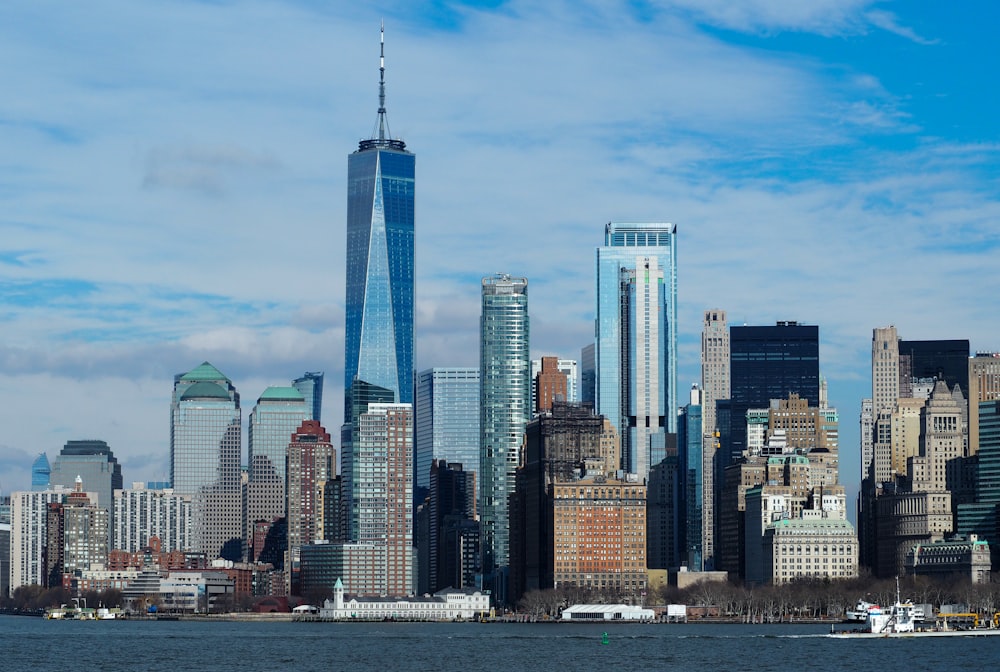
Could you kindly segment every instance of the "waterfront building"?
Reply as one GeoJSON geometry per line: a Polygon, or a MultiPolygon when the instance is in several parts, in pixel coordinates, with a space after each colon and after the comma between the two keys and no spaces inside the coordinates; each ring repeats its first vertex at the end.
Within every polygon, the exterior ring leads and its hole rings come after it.
{"type": "Polygon", "coordinates": [[[416,401],[414,409],[415,479],[414,499],[418,504],[426,497],[430,484],[432,464],[436,461],[461,464],[466,473],[476,474],[479,469],[480,417],[480,372],[478,367],[436,367],[418,372],[416,382],[416,401]]]}
{"type": "Polygon", "coordinates": [[[515,471],[520,461],[521,446],[530,411],[530,369],[528,299],[528,282],[526,278],[497,274],[482,279],[482,304],[480,326],[480,426],[479,507],[481,534],[482,571],[498,603],[505,603],[506,578],[510,555],[508,499],[514,490],[515,471]]]}
{"type": "Polygon", "coordinates": [[[341,620],[368,620],[448,621],[480,619],[488,615],[490,610],[490,596],[476,589],[447,588],[425,597],[346,597],[344,583],[338,579],[334,585],[334,599],[326,600],[319,612],[320,619],[341,620]]]}
{"type": "Polygon", "coordinates": [[[115,531],[113,535],[115,549],[135,553],[149,546],[153,537],[157,538],[162,549],[166,551],[191,551],[192,522],[191,517],[191,496],[177,494],[171,489],[149,489],[140,482],[135,482],[130,489],[114,490],[114,519],[115,531]]]}
{"type": "Polygon", "coordinates": [[[242,558],[243,520],[241,466],[241,414],[239,394],[230,380],[207,361],[189,372],[175,376],[171,407],[171,481],[175,494],[192,496],[192,549],[207,554],[213,558],[221,556],[236,560],[242,558]]]}
{"type": "Polygon", "coordinates": [[[798,519],[781,519],[768,526],[764,533],[763,544],[764,582],[780,585],[802,578],[823,579],[848,579],[858,577],[858,541],[853,526],[844,518],[802,518],[798,519]]]}
{"type": "Polygon", "coordinates": [[[310,419],[321,422],[323,392],[324,372],[306,372],[300,377],[292,381],[292,386],[302,394],[307,407],[310,411],[310,419]]]}
{"type": "Polygon", "coordinates": [[[621,436],[623,468],[645,480],[651,466],[661,459],[665,433],[676,433],[677,392],[676,225],[664,223],[613,223],[606,224],[604,246],[597,248],[596,373],[596,411],[610,420],[621,436]]]}
{"type": "Polygon", "coordinates": [[[29,585],[47,585],[46,551],[48,543],[47,528],[48,509],[50,504],[61,505],[63,500],[71,491],[60,486],[51,489],[36,491],[21,491],[12,493],[11,498],[10,574],[9,591],[13,591],[19,587],[29,585]]]}
{"type": "Polygon", "coordinates": [[[227,612],[231,610],[231,599],[235,593],[235,582],[223,571],[186,571],[184,572],[171,572],[159,582],[159,590],[160,610],[169,613],[198,613],[227,612]]]}
{"type": "MultiPolygon", "coordinates": [[[[348,157],[347,194],[345,356],[344,386],[347,391],[356,380],[393,391],[393,402],[412,403],[414,367],[414,243],[415,155],[407,151],[405,142],[390,136],[385,104],[384,32],[380,58],[379,101],[376,130],[371,138],[360,141],[358,149],[348,157]]],[[[345,400],[345,419],[353,417],[345,400]]]]}
{"type": "Polygon", "coordinates": [[[5,597],[10,594],[11,566],[11,523],[9,517],[0,521],[0,596],[5,597]]]}

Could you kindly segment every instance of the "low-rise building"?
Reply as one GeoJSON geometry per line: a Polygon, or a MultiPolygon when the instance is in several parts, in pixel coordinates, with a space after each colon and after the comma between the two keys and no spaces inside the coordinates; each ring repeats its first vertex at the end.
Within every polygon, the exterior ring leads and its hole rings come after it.
{"type": "Polygon", "coordinates": [[[346,597],[344,583],[338,579],[334,587],[334,599],[325,601],[319,612],[320,619],[343,620],[382,620],[386,619],[432,621],[470,620],[480,618],[490,613],[489,595],[474,589],[445,589],[430,596],[405,598],[383,597],[346,597]]]}
{"type": "Polygon", "coordinates": [[[845,519],[825,518],[780,520],[767,527],[764,533],[763,549],[764,557],[764,582],[776,584],[784,584],[798,578],[826,578],[837,579],[858,577],[858,539],[852,524],[845,519]]]}
{"type": "Polygon", "coordinates": [[[209,613],[225,607],[225,597],[234,595],[234,582],[224,572],[212,571],[197,571],[193,572],[171,572],[167,577],[160,580],[159,595],[162,610],[173,612],[209,613]]]}

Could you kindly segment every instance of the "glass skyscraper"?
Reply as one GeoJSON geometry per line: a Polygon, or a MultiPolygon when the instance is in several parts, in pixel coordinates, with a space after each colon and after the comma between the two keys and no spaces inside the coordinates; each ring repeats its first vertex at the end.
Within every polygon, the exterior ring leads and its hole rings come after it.
{"type": "Polygon", "coordinates": [[[304,398],[307,405],[310,410],[310,418],[321,423],[324,372],[306,372],[300,377],[292,381],[292,386],[300,392],[304,398]]]}
{"type": "Polygon", "coordinates": [[[515,471],[519,464],[520,451],[527,422],[530,417],[530,365],[527,279],[503,274],[483,278],[480,347],[480,432],[481,436],[479,482],[482,566],[485,581],[491,581],[499,602],[503,604],[504,572],[509,562],[509,522],[508,499],[514,488],[515,471]]]}
{"type": "Polygon", "coordinates": [[[241,412],[239,395],[231,381],[207,361],[188,373],[175,376],[171,413],[171,483],[176,494],[192,496],[192,548],[206,553],[213,559],[224,552],[231,559],[239,559],[243,532],[241,466],[241,412]]]}
{"type": "Polygon", "coordinates": [[[293,435],[305,419],[309,419],[312,411],[299,390],[294,387],[283,387],[273,386],[267,388],[261,395],[251,414],[248,429],[250,480],[267,480],[274,474],[282,484],[285,479],[287,449],[293,435]]]}
{"type": "Polygon", "coordinates": [[[612,223],[606,225],[604,245],[596,252],[596,410],[616,427],[622,439],[622,468],[646,479],[654,456],[663,454],[666,433],[676,433],[677,307],[676,226],[668,223],[612,223]]]}
{"type": "Polygon", "coordinates": [[[478,368],[452,367],[448,368],[432,368],[419,372],[416,379],[415,430],[415,498],[420,503],[429,491],[431,465],[433,461],[444,460],[449,464],[461,463],[464,473],[477,474],[479,467],[479,431],[480,373],[478,368]]]}
{"type": "Polygon", "coordinates": [[[414,310],[414,192],[415,158],[402,140],[389,138],[385,106],[384,41],[381,59],[377,129],[372,138],[360,141],[358,150],[348,156],[346,274],[345,391],[355,379],[394,391],[398,403],[412,403],[414,352],[413,318],[414,310]]]}

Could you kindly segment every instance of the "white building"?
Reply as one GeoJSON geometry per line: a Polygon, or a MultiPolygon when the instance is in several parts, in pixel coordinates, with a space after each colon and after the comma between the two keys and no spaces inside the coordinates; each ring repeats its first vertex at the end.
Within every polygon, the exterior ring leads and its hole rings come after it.
{"type": "Polygon", "coordinates": [[[160,579],[159,592],[162,611],[181,612],[206,613],[215,610],[218,600],[227,595],[234,595],[235,583],[225,572],[211,571],[196,571],[194,572],[170,572],[167,578],[160,579]]]}
{"type": "Polygon", "coordinates": [[[16,588],[27,585],[44,585],[46,581],[46,571],[44,553],[47,542],[46,533],[47,508],[49,503],[61,503],[72,490],[59,486],[41,491],[30,491],[14,492],[11,496],[10,565],[9,589],[12,593],[16,588]]]}
{"type": "Polygon", "coordinates": [[[149,545],[149,539],[154,536],[160,539],[162,552],[191,550],[191,496],[174,494],[172,489],[147,489],[141,482],[132,483],[132,489],[114,490],[114,548],[132,553],[140,552],[149,545]]]}
{"type": "Polygon", "coordinates": [[[763,566],[765,583],[783,584],[798,578],[855,578],[858,574],[858,538],[850,522],[841,518],[806,518],[794,520],[781,520],[768,526],[764,534],[763,545],[763,566]]]}
{"type": "Polygon", "coordinates": [[[333,600],[326,600],[318,615],[323,619],[344,620],[381,620],[386,619],[434,621],[470,620],[479,618],[489,613],[489,595],[474,589],[446,589],[431,596],[403,598],[382,597],[372,598],[345,597],[344,584],[338,579],[335,585],[333,600]]]}
{"type": "Polygon", "coordinates": [[[655,615],[653,610],[633,605],[617,604],[576,604],[563,610],[561,620],[566,621],[584,622],[605,621],[637,621],[648,622],[653,620],[655,615]]]}

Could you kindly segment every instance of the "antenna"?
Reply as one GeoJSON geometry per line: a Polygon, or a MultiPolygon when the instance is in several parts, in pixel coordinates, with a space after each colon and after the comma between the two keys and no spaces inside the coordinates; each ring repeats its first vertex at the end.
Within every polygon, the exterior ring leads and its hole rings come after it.
{"type": "Polygon", "coordinates": [[[385,77],[384,42],[384,19],[380,23],[380,65],[379,69],[380,73],[379,92],[378,125],[378,139],[383,142],[386,138],[386,129],[387,123],[386,119],[385,96],[385,77]]]}

